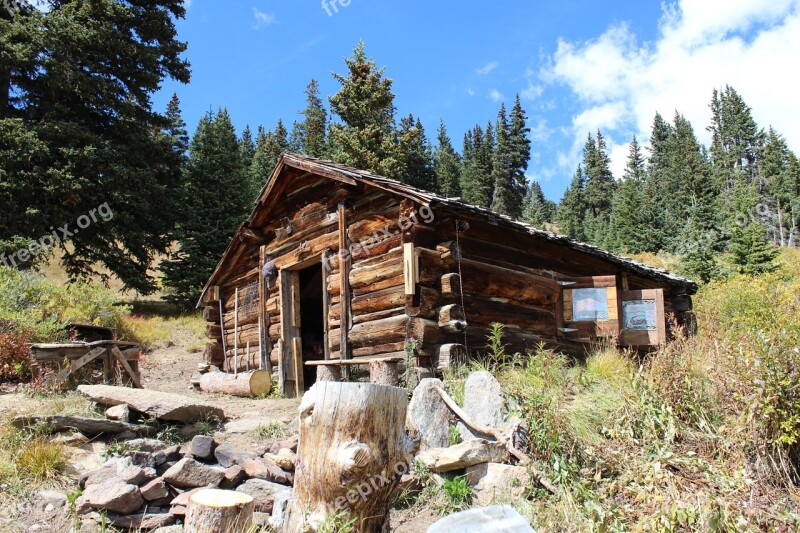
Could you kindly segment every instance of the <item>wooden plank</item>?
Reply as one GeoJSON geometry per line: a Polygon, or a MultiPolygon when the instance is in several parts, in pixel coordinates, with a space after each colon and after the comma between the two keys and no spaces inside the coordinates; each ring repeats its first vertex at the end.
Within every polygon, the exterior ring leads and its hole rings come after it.
{"type": "Polygon", "coordinates": [[[107,349],[104,345],[91,350],[79,359],[71,362],[68,367],[62,370],[58,374],[47,380],[49,385],[59,384],[68,378],[70,375],[79,370],[105,353],[107,349]]]}
{"type": "Polygon", "coordinates": [[[302,340],[299,336],[295,336],[292,340],[292,348],[295,372],[295,393],[298,398],[302,397],[305,391],[304,386],[304,376],[302,368],[303,366],[302,340]]]}
{"type": "Polygon", "coordinates": [[[386,357],[384,356],[379,356],[377,357],[365,357],[348,360],[313,361],[308,361],[304,363],[307,366],[313,367],[320,366],[349,366],[364,365],[375,362],[384,363],[399,362],[404,361],[405,357],[395,356],[386,357]]]}
{"type": "Polygon", "coordinates": [[[405,287],[405,294],[408,296],[412,296],[416,294],[416,287],[419,281],[419,257],[415,254],[413,241],[412,243],[403,243],[403,249],[404,253],[403,258],[403,268],[405,287]]]}
{"type": "Polygon", "coordinates": [[[226,373],[229,371],[229,366],[227,360],[227,347],[225,330],[224,321],[224,306],[221,291],[220,289],[219,306],[220,322],[222,338],[223,351],[224,357],[223,365],[223,369],[226,373]]]}
{"type": "MultiPolygon", "coordinates": [[[[339,229],[339,260],[340,282],[340,319],[341,323],[340,332],[340,358],[345,360],[351,358],[351,356],[348,338],[349,331],[352,326],[351,305],[351,292],[349,280],[351,268],[351,259],[349,251],[347,208],[345,202],[338,205],[339,229]]],[[[344,378],[348,378],[346,371],[344,378]]]]}
{"type": "Polygon", "coordinates": [[[128,362],[117,347],[111,348],[111,352],[118,362],[122,367],[128,374],[133,382],[136,388],[143,389],[141,382],[136,372],[132,368],[128,362]]]}
{"type": "Polygon", "coordinates": [[[239,318],[239,289],[238,286],[235,290],[235,295],[234,336],[234,374],[238,374],[238,354],[239,350],[238,348],[240,331],[238,322],[239,318]]]}
{"type": "Polygon", "coordinates": [[[327,248],[322,255],[322,285],[323,307],[323,333],[324,355],[324,360],[330,360],[330,355],[329,334],[330,330],[329,315],[330,297],[327,280],[331,273],[331,267],[330,263],[331,257],[331,251],[327,248]]]}

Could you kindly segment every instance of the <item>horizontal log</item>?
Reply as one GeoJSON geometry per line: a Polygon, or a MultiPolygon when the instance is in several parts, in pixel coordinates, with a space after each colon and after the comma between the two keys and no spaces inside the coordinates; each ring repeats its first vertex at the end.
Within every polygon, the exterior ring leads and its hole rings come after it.
{"type": "Polygon", "coordinates": [[[214,306],[208,306],[203,309],[203,320],[207,322],[215,323],[219,323],[219,309],[218,304],[214,306]]]}
{"type": "Polygon", "coordinates": [[[120,421],[72,416],[17,416],[12,421],[12,425],[17,428],[35,428],[45,427],[51,433],[74,430],[91,437],[106,434],[117,434],[125,432],[132,432],[137,435],[142,436],[153,435],[156,431],[156,427],[133,424],[120,421]]]}
{"type": "Polygon", "coordinates": [[[415,317],[408,320],[407,337],[410,342],[415,342],[417,348],[437,344],[441,335],[438,322],[423,318],[415,317]]]}
{"type": "MultiPolygon", "coordinates": [[[[368,288],[372,291],[379,290],[376,284],[393,278],[402,277],[403,273],[402,252],[399,247],[390,253],[381,256],[382,261],[362,266],[355,266],[351,271],[349,278],[351,289],[356,290],[362,288],[368,288]]],[[[339,294],[340,288],[340,283],[339,276],[330,275],[327,280],[328,292],[333,295],[339,294]]]]}
{"type": "MultiPolygon", "coordinates": [[[[352,298],[351,312],[354,317],[362,314],[366,314],[395,308],[405,306],[406,301],[404,287],[392,287],[352,298]]],[[[338,298],[332,299],[330,313],[330,320],[339,320],[341,315],[340,305],[336,305],[338,302],[338,298]]]]}
{"type": "Polygon", "coordinates": [[[465,294],[465,306],[464,310],[465,319],[469,326],[473,326],[489,328],[492,323],[498,323],[511,327],[516,327],[523,330],[527,330],[535,334],[549,336],[555,338],[556,328],[555,306],[544,308],[533,307],[515,304],[507,300],[487,298],[471,294],[465,294]]]}
{"type": "Polygon", "coordinates": [[[271,376],[269,373],[263,370],[256,370],[235,375],[221,372],[213,372],[205,374],[201,376],[199,385],[201,390],[205,392],[230,395],[239,397],[252,398],[261,396],[266,394],[270,391],[272,383],[271,376]]]}
{"type": "Polygon", "coordinates": [[[408,315],[413,317],[434,318],[438,317],[438,309],[444,302],[444,300],[439,292],[435,289],[429,287],[419,286],[415,295],[406,297],[406,311],[408,315]]]}
{"type": "Polygon", "coordinates": [[[461,279],[459,274],[453,273],[442,275],[440,286],[442,296],[446,298],[459,298],[461,295],[461,279]]]}
{"type": "MultiPolygon", "coordinates": [[[[408,323],[408,317],[404,315],[400,315],[374,321],[354,325],[347,336],[353,349],[364,347],[404,342],[406,338],[406,327],[408,323]]],[[[331,351],[338,351],[340,344],[340,330],[336,329],[329,332],[329,338],[331,341],[331,351]]]]}
{"type": "Polygon", "coordinates": [[[456,333],[464,331],[467,325],[464,310],[460,305],[454,304],[450,304],[439,309],[438,316],[438,326],[444,331],[450,333],[456,333]]]}
{"type": "Polygon", "coordinates": [[[450,343],[438,346],[433,357],[435,361],[436,367],[440,372],[457,365],[462,365],[467,363],[467,354],[466,347],[461,344],[450,343]]]}

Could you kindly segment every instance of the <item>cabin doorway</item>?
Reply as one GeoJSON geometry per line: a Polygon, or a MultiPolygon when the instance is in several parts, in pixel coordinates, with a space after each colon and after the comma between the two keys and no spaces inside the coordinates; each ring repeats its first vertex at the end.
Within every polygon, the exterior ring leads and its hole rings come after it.
{"type": "Polygon", "coordinates": [[[281,389],[284,394],[290,397],[299,397],[316,382],[316,367],[305,366],[306,362],[325,359],[325,285],[326,279],[321,258],[283,269],[280,273],[281,308],[282,320],[282,359],[279,371],[282,378],[281,389]]]}
{"type": "Polygon", "coordinates": [[[324,329],[322,264],[318,263],[302,270],[299,273],[301,336],[302,358],[303,366],[302,370],[304,390],[308,390],[316,382],[316,367],[306,366],[305,362],[324,359],[324,329]]]}

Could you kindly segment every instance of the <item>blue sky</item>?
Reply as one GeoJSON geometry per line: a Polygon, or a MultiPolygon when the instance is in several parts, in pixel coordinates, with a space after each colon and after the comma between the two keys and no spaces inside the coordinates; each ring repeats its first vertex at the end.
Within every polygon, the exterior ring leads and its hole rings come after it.
{"type": "Polygon", "coordinates": [[[398,115],[418,115],[432,138],[442,117],[457,148],[468,128],[495,118],[501,99],[509,103],[519,91],[532,127],[533,156],[528,177],[540,181],[548,198],[559,200],[577,164],[586,134],[599,128],[608,136],[615,171],[621,175],[627,144],[634,133],[645,139],[656,110],[671,118],[676,108],[688,116],[705,142],[711,90],[728,82],[743,94],[761,125],[774,124],[796,151],[800,144],[800,112],[795,100],[797,68],[786,68],[800,57],[800,0],[775,0],[767,4],[759,0],[686,0],[662,6],[660,2],[601,2],[585,0],[444,3],[432,1],[381,2],[353,0],[324,8],[320,0],[190,0],[186,19],[178,23],[179,37],[190,44],[186,57],[192,64],[192,82],[187,86],[168,81],[153,102],[162,110],[172,93],[177,91],[190,132],[205,112],[227,106],[239,131],[246,125],[273,128],[279,117],[290,127],[304,105],[304,89],[311,77],[319,80],[324,97],[339,89],[329,72],[342,72],[355,44],[363,38],[367,51],[394,81],[398,115]]]}

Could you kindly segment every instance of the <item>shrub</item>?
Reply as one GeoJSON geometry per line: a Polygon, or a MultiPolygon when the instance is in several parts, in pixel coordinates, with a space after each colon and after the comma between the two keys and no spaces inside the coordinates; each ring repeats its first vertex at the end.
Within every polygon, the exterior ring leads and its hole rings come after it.
{"type": "Polygon", "coordinates": [[[17,381],[25,380],[31,378],[30,354],[27,346],[28,336],[25,332],[18,330],[9,323],[5,325],[0,324],[0,381],[12,380],[17,381]]]}

